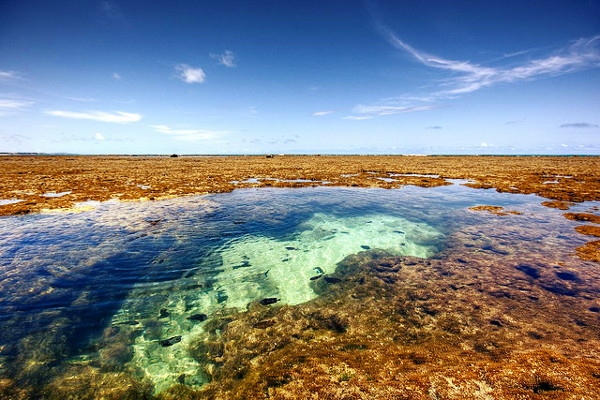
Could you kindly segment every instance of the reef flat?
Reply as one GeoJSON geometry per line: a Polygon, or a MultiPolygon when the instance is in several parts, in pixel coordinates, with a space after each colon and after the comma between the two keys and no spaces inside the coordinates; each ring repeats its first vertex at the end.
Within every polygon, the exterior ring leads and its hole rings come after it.
{"type": "Polygon", "coordinates": [[[398,188],[406,185],[429,187],[447,185],[447,179],[465,179],[467,187],[496,189],[501,192],[528,194],[533,193],[545,198],[565,202],[579,202],[589,200],[600,200],[600,157],[518,156],[276,156],[4,156],[0,157],[0,200],[21,200],[0,206],[0,215],[22,214],[47,209],[71,208],[76,202],[116,200],[152,200],[166,197],[223,192],[229,192],[237,188],[262,187],[349,186],[362,187],[398,188]]]}

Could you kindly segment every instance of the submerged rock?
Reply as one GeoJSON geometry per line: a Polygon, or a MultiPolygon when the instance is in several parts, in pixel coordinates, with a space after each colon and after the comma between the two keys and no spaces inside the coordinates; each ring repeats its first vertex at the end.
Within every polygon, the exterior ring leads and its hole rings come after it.
{"type": "Polygon", "coordinates": [[[314,276],[309,279],[312,281],[317,280],[321,278],[323,275],[316,275],[318,276],[314,276]]]}
{"type": "Polygon", "coordinates": [[[340,283],[341,281],[341,279],[333,277],[326,277],[328,276],[324,277],[325,282],[332,284],[340,283]]]}
{"type": "Polygon", "coordinates": [[[170,316],[170,313],[166,308],[162,308],[159,313],[159,319],[166,318],[170,316]]]}
{"type": "Polygon", "coordinates": [[[172,337],[164,340],[160,340],[159,343],[162,347],[169,347],[177,343],[181,342],[182,336],[174,336],[172,337]]]}
{"type": "Polygon", "coordinates": [[[200,313],[199,314],[195,314],[189,317],[186,318],[189,320],[195,321],[199,321],[201,322],[207,320],[208,316],[206,314],[200,313]]]}
{"type": "Polygon", "coordinates": [[[260,304],[264,305],[268,305],[273,304],[279,301],[281,299],[275,298],[265,298],[261,300],[260,299],[260,304]]]}

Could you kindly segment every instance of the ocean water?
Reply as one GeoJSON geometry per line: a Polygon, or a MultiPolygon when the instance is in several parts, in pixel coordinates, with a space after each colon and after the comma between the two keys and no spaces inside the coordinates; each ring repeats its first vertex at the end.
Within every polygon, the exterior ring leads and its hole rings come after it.
{"type": "Polygon", "coordinates": [[[296,306],[316,299],[315,283],[337,272],[344,258],[361,252],[384,251],[391,256],[428,259],[445,250],[449,236],[491,217],[487,213],[468,211],[469,206],[498,205],[523,214],[498,220],[498,224],[511,224],[520,217],[518,224],[543,230],[551,223],[557,236],[557,246],[565,251],[586,241],[572,234],[573,224],[554,211],[543,207],[536,196],[505,194],[453,185],[439,188],[406,187],[399,190],[352,188],[246,189],[218,195],[189,197],[152,202],[125,202],[85,203],[84,211],[4,217],[0,221],[0,376],[38,395],[75,367],[124,374],[156,394],[182,382],[199,389],[210,380],[190,348],[207,335],[203,327],[215,316],[227,310],[242,312],[255,303],[296,306]]]}

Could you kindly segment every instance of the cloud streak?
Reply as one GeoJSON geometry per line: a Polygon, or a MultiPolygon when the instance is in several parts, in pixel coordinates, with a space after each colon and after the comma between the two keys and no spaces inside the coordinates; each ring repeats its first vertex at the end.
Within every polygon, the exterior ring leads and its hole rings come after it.
{"type": "Polygon", "coordinates": [[[11,70],[12,71],[0,71],[0,81],[5,81],[17,79],[19,78],[19,73],[11,70]]]}
{"type": "Polygon", "coordinates": [[[206,80],[206,75],[202,68],[197,68],[190,66],[186,64],[180,64],[175,66],[175,70],[179,73],[178,78],[187,83],[202,83],[206,80]]]}
{"type": "Polygon", "coordinates": [[[568,123],[560,125],[560,128],[598,128],[599,126],[600,125],[584,122],[581,122],[577,123],[568,123]]]}
{"type": "MultiPolygon", "coordinates": [[[[378,105],[369,106],[359,105],[353,109],[353,113],[359,114],[365,116],[378,116],[398,114],[409,113],[413,112],[426,111],[438,108],[447,107],[444,105],[431,105],[409,106],[378,105]]],[[[351,117],[346,119],[352,119],[351,117]]]]}
{"type": "Polygon", "coordinates": [[[12,114],[16,112],[21,111],[35,104],[34,102],[30,101],[21,100],[7,99],[0,99],[0,116],[4,116],[12,114]]]}
{"type": "Polygon", "coordinates": [[[315,112],[311,115],[316,116],[323,116],[331,114],[337,112],[335,111],[330,110],[328,111],[323,111],[315,112]]]}
{"type": "Polygon", "coordinates": [[[218,138],[231,132],[226,131],[214,131],[198,129],[173,129],[167,126],[163,125],[152,125],[151,127],[157,132],[167,135],[172,135],[176,140],[193,141],[200,141],[213,140],[218,138]]]}
{"type": "Polygon", "coordinates": [[[231,68],[232,67],[236,67],[236,59],[235,54],[231,51],[226,49],[223,53],[219,54],[210,54],[210,57],[216,60],[217,60],[218,64],[227,67],[231,68]]]}
{"type": "Polygon", "coordinates": [[[53,110],[51,111],[45,111],[45,114],[50,115],[73,119],[89,120],[112,123],[127,123],[140,121],[142,117],[140,114],[117,111],[111,113],[100,111],[77,112],[53,110]]]}
{"type": "Polygon", "coordinates": [[[449,60],[417,50],[399,38],[388,28],[380,24],[378,28],[392,46],[411,55],[416,61],[428,67],[445,70],[458,74],[459,75],[448,79],[441,84],[448,87],[433,94],[437,98],[452,96],[471,92],[500,83],[509,83],[528,80],[546,76],[557,76],[581,70],[600,66],[600,35],[589,38],[584,38],[574,41],[571,45],[561,48],[553,54],[545,58],[530,60],[518,66],[510,68],[488,67],[466,61],[449,60]]]}
{"type": "MultiPolygon", "coordinates": [[[[543,58],[529,60],[519,65],[511,67],[489,67],[468,61],[450,60],[418,50],[398,37],[395,33],[383,24],[376,21],[377,29],[393,47],[409,55],[420,64],[435,69],[447,71],[451,76],[438,82],[439,89],[418,97],[412,96],[402,96],[395,99],[387,99],[370,106],[358,105],[353,110],[354,116],[348,116],[343,119],[366,119],[372,117],[430,110],[443,107],[443,105],[419,104],[414,103],[433,103],[456,97],[498,84],[532,80],[544,77],[557,76],[591,68],[600,67],[600,35],[589,38],[581,38],[543,58]]],[[[530,49],[517,53],[506,55],[507,58],[529,53],[530,49]]]]}

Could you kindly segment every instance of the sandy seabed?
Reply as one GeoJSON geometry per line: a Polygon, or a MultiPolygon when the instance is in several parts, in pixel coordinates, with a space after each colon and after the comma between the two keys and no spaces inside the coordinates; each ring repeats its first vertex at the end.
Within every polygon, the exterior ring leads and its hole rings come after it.
{"type": "MultiPolygon", "coordinates": [[[[444,250],[432,258],[396,257],[375,249],[347,257],[334,274],[310,283],[319,297],[309,302],[295,306],[250,304],[246,313],[226,310],[206,321],[204,339],[190,347],[189,351],[203,366],[202,374],[211,381],[200,390],[186,386],[186,377],[156,397],[168,399],[193,398],[238,399],[270,398],[361,399],[595,399],[600,398],[600,240],[598,207],[592,206],[584,212],[571,212],[572,205],[600,200],[600,157],[369,156],[293,156],[169,157],[9,156],[0,158],[0,200],[23,200],[0,206],[0,215],[16,215],[42,211],[68,209],[88,200],[150,200],[187,195],[228,192],[237,188],[262,187],[348,186],[394,188],[410,185],[429,187],[447,185],[451,179],[461,179],[465,186],[511,193],[534,194],[546,199],[541,203],[577,224],[573,234],[589,238],[587,244],[571,250],[577,257],[559,253],[547,233],[528,226],[525,215],[490,204],[470,210],[487,217],[479,224],[451,235],[444,250]]],[[[6,378],[0,380],[0,398],[154,398],[152,388],[119,369],[74,364],[46,385],[33,391],[22,380],[6,378]]],[[[116,331],[110,327],[104,332],[105,353],[119,352],[134,328],[123,326],[116,331]]]]}

